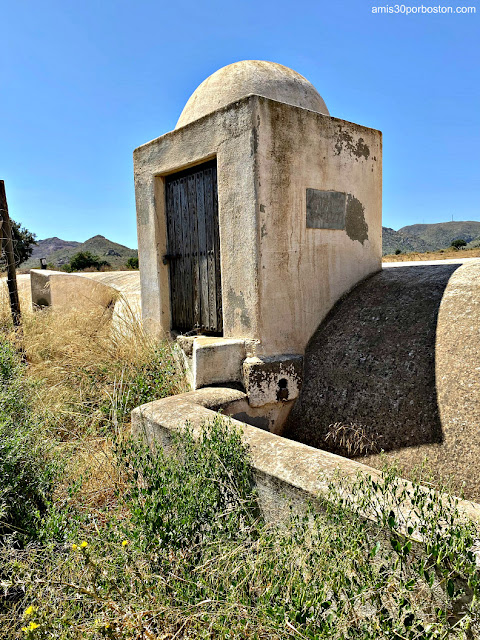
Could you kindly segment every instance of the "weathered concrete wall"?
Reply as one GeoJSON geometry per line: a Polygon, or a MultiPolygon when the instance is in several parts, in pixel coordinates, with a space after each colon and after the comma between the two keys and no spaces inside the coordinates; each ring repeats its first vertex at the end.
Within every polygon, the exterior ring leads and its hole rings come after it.
{"type": "Polygon", "coordinates": [[[262,98],[258,98],[256,104],[257,171],[256,176],[260,256],[259,273],[259,332],[262,342],[258,349],[258,354],[303,353],[307,343],[320,322],[340,296],[367,275],[381,269],[382,161],[382,141],[381,132],[351,123],[262,98]],[[307,228],[306,215],[306,189],[347,193],[345,229],[307,228]]]}
{"type": "Polygon", "coordinates": [[[113,271],[109,272],[94,272],[82,274],[83,276],[112,288],[118,292],[114,307],[112,319],[116,328],[121,330],[123,328],[128,332],[135,329],[135,326],[142,323],[140,279],[140,275],[139,271],[113,271]]]}
{"type": "MultiPolygon", "coordinates": [[[[22,312],[26,308],[31,308],[31,293],[30,274],[17,274],[16,278],[22,312]]],[[[9,304],[9,297],[7,285],[7,278],[3,276],[0,280],[0,288],[1,286],[0,295],[4,299],[4,304],[9,304]]]]}
{"type": "Polygon", "coordinates": [[[141,279],[143,316],[146,328],[159,336],[168,333],[171,327],[168,266],[162,263],[162,257],[166,252],[166,239],[164,177],[169,174],[217,157],[218,203],[220,233],[224,336],[230,338],[258,338],[257,322],[258,293],[257,222],[253,156],[254,152],[252,97],[239,101],[135,149],[134,159],[138,238],[141,279]]]}
{"type": "MultiPolygon", "coordinates": [[[[359,285],[336,306],[315,333],[306,351],[303,389],[290,417],[286,435],[296,440],[346,455],[358,445],[360,436],[367,449],[390,451],[386,458],[397,460],[406,473],[421,464],[426,455],[435,475],[452,481],[457,492],[465,485],[466,496],[480,500],[480,477],[475,471],[480,448],[480,261],[459,265],[398,266],[385,269],[359,285]],[[345,430],[336,438],[325,438],[333,423],[356,424],[358,431],[345,430]]],[[[362,459],[374,466],[383,466],[386,456],[373,455],[362,459]]]]}
{"type": "Polygon", "coordinates": [[[31,281],[32,303],[37,306],[50,306],[60,310],[67,310],[76,309],[88,311],[97,310],[103,310],[108,307],[112,307],[119,293],[113,288],[101,282],[97,282],[83,275],[65,273],[47,270],[31,270],[30,275],[31,281]]]}
{"type": "MultiPolygon", "coordinates": [[[[233,419],[232,425],[242,430],[244,443],[249,447],[257,488],[259,505],[266,519],[275,523],[289,519],[292,506],[300,511],[305,509],[307,502],[313,502],[320,497],[328,497],[328,484],[340,475],[354,480],[360,473],[375,478],[379,475],[375,469],[351,460],[289,440],[233,419]]],[[[168,449],[173,431],[183,428],[188,420],[195,433],[199,433],[202,424],[214,420],[216,411],[228,412],[230,408],[247,399],[244,393],[233,389],[217,388],[209,388],[167,398],[138,407],[132,413],[132,431],[134,436],[142,438],[152,446],[155,442],[168,449]]],[[[459,501],[459,511],[480,522],[480,505],[459,501]]],[[[407,481],[403,481],[403,486],[407,492],[413,488],[407,481]]],[[[406,503],[406,511],[411,512],[411,504],[406,503]]]]}
{"type": "Polygon", "coordinates": [[[31,291],[30,302],[34,307],[53,306],[56,310],[67,311],[74,309],[87,312],[96,311],[103,313],[108,310],[115,328],[120,331],[124,331],[127,340],[131,331],[136,329],[141,320],[140,275],[138,271],[114,271],[108,272],[68,273],[45,270],[31,270],[30,275],[20,276],[26,278],[26,283],[31,291]]]}
{"type": "Polygon", "coordinates": [[[171,329],[168,266],[161,261],[166,249],[164,176],[215,157],[217,165],[224,337],[258,341],[256,355],[265,356],[296,353],[301,354],[317,325],[340,295],[361,279],[381,267],[381,132],[255,95],[246,97],[136,149],[134,155],[143,314],[146,327],[160,336],[171,329]],[[306,192],[308,188],[346,193],[347,202],[346,226],[341,230],[306,228],[306,192]]]}

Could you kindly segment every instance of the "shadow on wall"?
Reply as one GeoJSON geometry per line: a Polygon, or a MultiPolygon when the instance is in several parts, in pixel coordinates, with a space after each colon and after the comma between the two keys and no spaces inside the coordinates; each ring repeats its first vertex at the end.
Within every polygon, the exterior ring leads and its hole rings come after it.
{"type": "Polygon", "coordinates": [[[437,400],[435,373],[435,348],[438,313],[443,294],[452,274],[461,265],[431,265],[387,268],[364,281],[337,303],[310,340],[305,354],[303,388],[286,426],[285,436],[294,440],[343,455],[359,455],[442,442],[443,436],[437,400]]]}

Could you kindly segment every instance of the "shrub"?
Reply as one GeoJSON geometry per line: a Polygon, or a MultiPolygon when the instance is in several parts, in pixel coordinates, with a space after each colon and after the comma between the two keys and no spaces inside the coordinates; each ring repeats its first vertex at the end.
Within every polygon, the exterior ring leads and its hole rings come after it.
{"type": "MultiPolygon", "coordinates": [[[[27,260],[31,256],[34,247],[37,243],[35,234],[32,233],[27,229],[23,227],[18,223],[11,219],[11,223],[12,239],[15,263],[16,267],[27,260]]],[[[6,263],[7,263],[3,247],[0,251],[0,269],[6,269],[6,263]]]]}
{"type": "MultiPolygon", "coordinates": [[[[30,556],[10,563],[13,584],[26,595],[23,620],[16,625],[37,625],[29,638],[86,639],[180,638],[203,639],[223,638],[341,640],[465,640],[478,637],[480,581],[472,548],[479,534],[474,525],[461,520],[455,499],[446,499],[415,484],[407,497],[403,483],[389,470],[379,480],[363,477],[353,483],[337,478],[320,504],[322,510],[307,509],[305,515],[292,515],[282,526],[268,525],[257,519],[247,455],[238,435],[217,418],[213,425],[205,426],[196,444],[188,428],[175,439],[171,458],[158,448],[152,452],[127,443],[119,453],[128,470],[122,512],[108,512],[108,525],[76,538],[70,550],[47,547],[33,551],[30,556]],[[398,519],[396,508],[409,497],[410,512],[398,519]],[[375,516],[376,524],[364,518],[364,513],[375,516]],[[419,532],[425,543],[414,541],[419,532]]],[[[11,616],[0,617],[0,638],[13,638],[11,616]]]]}
{"type": "Polygon", "coordinates": [[[403,252],[399,249],[396,249],[395,251],[395,255],[399,255],[403,252]]]}
{"type": "Polygon", "coordinates": [[[126,266],[131,269],[139,269],[139,261],[138,257],[129,257],[127,261],[126,266]]]}
{"type": "Polygon", "coordinates": [[[457,250],[467,245],[467,242],[463,239],[459,238],[452,241],[451,246],[452,247],[457,250]]]}
{"type": "Polygon", "coordinates": [[[54,460],[49,460],[47,443],[39,436],[37,423],[33,417],[31,399],[32,386],[25,378],[24,367],[11,343],[2,337],[0,341],[0,539],[10,534],[22,543],[36,537],[39,531],[40,520],[47,507],[48,501],[51,497],[56,467],[54,460]]]}
{"type": "Polygon", "coordinates": [[[104,266],[111,266],[107,261],[102,260],[97,256],[88,251],[76,253],[70,260],[68,264],[63,266],[63,270],[70,272],[81,271],[89,268],[93,268],[97,270],[104,266]]]}
{"type": "Polygon", "coordinates": [[[131,511],[131,528],[125,532],[132,539],[137,539],[143,548],[191,549],[205,540],[210,540],[220,535],[235,536],[241,527],[251,524],[255,511],[252,474],[246,447],[242,443],[240,432],[232,428],[223,417],[219,416],[211,423],[204,426],[197,441],[188,425],[181,433],[173,435],[172,447],[167,453],[159,447],[151,448],[131,441],[117,449],[121,464],[125,467],[129,480],[128,489],[124,495],[131,511]]]}

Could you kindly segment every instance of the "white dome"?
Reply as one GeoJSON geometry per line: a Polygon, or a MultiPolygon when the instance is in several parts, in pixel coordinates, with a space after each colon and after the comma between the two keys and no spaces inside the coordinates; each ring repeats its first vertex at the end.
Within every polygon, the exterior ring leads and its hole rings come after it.
{"type": "Polygon", "coordinates": [[[203,81],[188,100],[176,125],[177,129],[233,102],[252,94],[259,95],[278,101],[317,112],[326,115],[330,114],[321,96],[308,80],[288,67],[276,63],[265,61],[247,60],[231,64],[220,69],[203,81]]]}

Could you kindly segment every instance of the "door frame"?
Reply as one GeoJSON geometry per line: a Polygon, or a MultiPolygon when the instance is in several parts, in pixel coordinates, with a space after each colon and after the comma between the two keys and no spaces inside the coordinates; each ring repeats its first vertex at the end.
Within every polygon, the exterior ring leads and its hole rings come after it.
{"type": "MultiPolygon", "coordinates": [[[[176,166],[153,176],[153,185],[152,202],[155,219],[155,236],[152,240],[157,248],[157,259],[155,264],[150,266],[156,270],[152,274],[152,281],[157,281],[159,285],[159,291],[161,315],[159,319],[161,330],[166,337],[174,339],[181,334],[173,328],[173,322],[171,301],[170,272],[168,263],[162,259],[167,253],[167,222],[166,199],[166,179],[173,174],[192,171],[201,165],[214,161],[217,165],[217,200],[219,223],[220,268],[222,276],[222,232],[220,222],[221,218],[220,199],[218,192],[218,155],[213,153],[186,165],[176,166]]],[[[221,281],[222,303],[222,316],[225,321],[224,309],[225,301],[223,276],[221,281]]],[[[225,325],[223,321],[223,335],[225,331],[225,325]]],[[[145,274],[147,279],[149,274],[145,274]]]]}
{"type": "Polygon", "coordinates": [[[216,159],[165,176],[165,209],[167,229],[167,253],[162,260],[169,265],[169,273],[171,304],[172,330],[189,334],[223,336],[220,247],[218,205],[217,164],[216,159]],[[174,182],[177,186],[172,190],[168,191],[168,182],[174,182]],[[192,176],[198,176],[197,180],[192,180],[192,176]]]}

